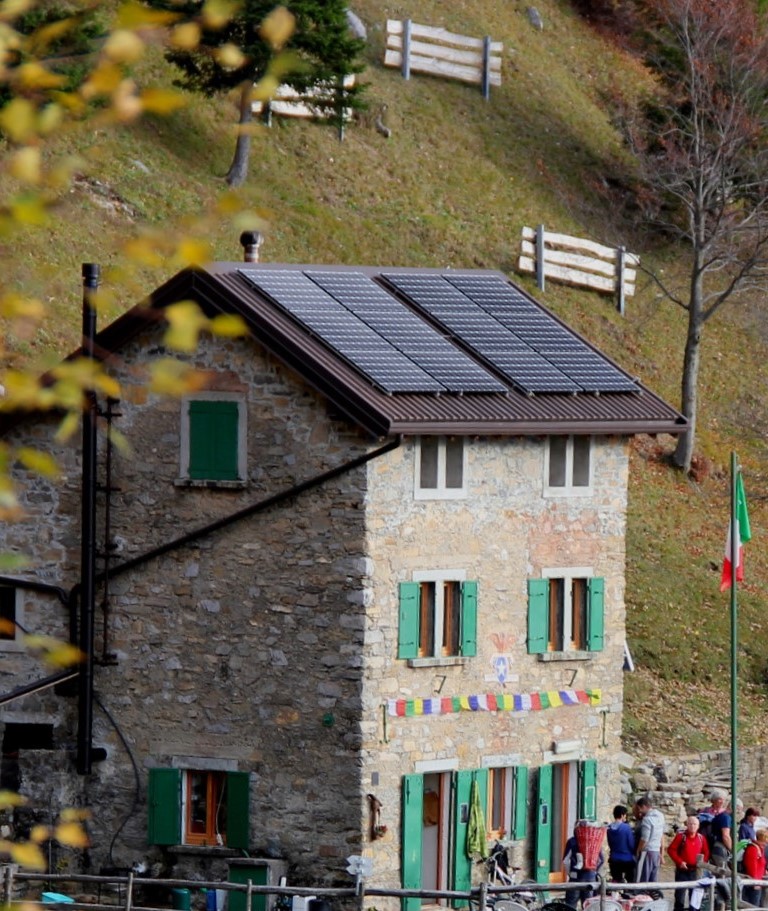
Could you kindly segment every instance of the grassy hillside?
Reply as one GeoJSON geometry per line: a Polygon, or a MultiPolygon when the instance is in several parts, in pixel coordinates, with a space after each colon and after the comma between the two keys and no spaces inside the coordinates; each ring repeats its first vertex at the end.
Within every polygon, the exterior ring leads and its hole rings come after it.
{"type": "MultiPolygon", "coordinates": [[[[514,275],[522,225],[539,225],[609,243],[622,243],[669,276],[679,269],[680,253],[641,231],[632,202],[632,165],[611,122],[614,105],[640,91],[649,79],[636,62],[590,31],[564,0],[536,2],[545,28],[532,28],[523,2],[413,0],[396,4],[358,0],[351,5],[369,28],[366,81],[372,111],[386,104],[390,139],[381,136],[364,116],[340,143],[331,127],[279,120],[256,136],[244,199],[270,223],[261,256],[274,261],[500,268],[514,275]],[[381,66],[386,18],[406,18],[504,42],[503,84],[486,103],[477,88],[416,75],[409,81],[381,66]]],[[[768,559],[761,545],[765,524],[768,335],[764,302],[758,298],[727,309],[707,327],[703,356],[698,448],[706,469],[696,482],[668,468],[672,439],[639,440],[634,447],[630,496],[627,591],[628,639],[638,669],[627,677],[627,748],[679,752],[726,743],[728,734],[728,597],[717,590],[727,516],[727,467],[732,448],[742,457],[754,531],[740,605],[743,741],[760,743],[768,720],[768,633],[764,619],[768,559]]],[[[17,353],[27,361],[73,348],[79,329],[81,261],[120,266],[119,245],[145,226],[159,227],[192,215],[220,193],[233,148],[234,103],[190,97],[188,108],[168,118],[151,118],[116,132],[93,130],[60,138],[60,148],[86,158],[88,178],[79,179],[50,227],[15,239],[7,284],[38,293],[52,308],[46,330],[18,345],[17,353]]],[[[652,282],[642,280],[622,319],[609,299],[550,284],[542,300],[660,393],[677,405],[684,327],[683,313],[660,298],[652,282]]],[[[108,319],[175,271],[173,262],[149,263],[132,288],[117,293],[108,319]]],[[[236,232],[223,220],[210,224],[207,235],[217,259],[241,259],[236,232]]],[[[138,79],[171,78],[159,53],[137,72],[138,79]]],[[[536,293],[531,278],[515,277],[536,293]]]]}

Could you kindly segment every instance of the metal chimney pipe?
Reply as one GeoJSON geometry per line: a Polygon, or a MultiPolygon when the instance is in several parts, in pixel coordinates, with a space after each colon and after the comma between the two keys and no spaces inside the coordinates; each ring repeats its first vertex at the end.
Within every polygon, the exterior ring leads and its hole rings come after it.
{"type": "MultiPolygon", "coordinates": [[[[82,435],[81,525],[81,560],[80,615],[78,645],[83,655],[78,673],[78,709],[77,772],[82,775],[90,774],[92,769],[93,683],[93,668],[96,556],[95,530],[96,510],[96,470],[97,440],[96,433],[97,405],[95,393],[89,390],[85,395],[82,435]]],[[[100,268],[97,264],[82,264],[83,287],[82,326],[82,351],[84,357],[93,359],[96,333],[96,313],[92,300],[95,290],[99,287],[100,268]]]]}
{"type": "Polygon", "coordinates": [[[240,242],[244,251],[244,262],[249,263],[259,263],[259,249],[263,241],[261,233],[257,231],[245,231],[240,236],[240,242]]]}

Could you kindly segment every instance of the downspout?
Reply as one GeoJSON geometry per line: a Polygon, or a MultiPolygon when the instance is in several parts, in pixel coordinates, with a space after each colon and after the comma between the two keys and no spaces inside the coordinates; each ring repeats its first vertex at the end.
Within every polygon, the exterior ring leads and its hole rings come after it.
{"type": "MultiPolygon", "coordinates": [[[[81,536],[80,612],[78,645],[82,655],[78,677],[78,707],[77,772],[81,775],[90,774],[92,769],[93,699],[93,667],[96,560],[95,531],[96,511],[96,463],[97,445],[96,430],[97,408],[95,391],[89,389],[85,394],[82,437],[81,536]]],[[[82,342],[83,356],[93,360],[96,329],[96,312],[92,302],[93,294],[99,284],[100,270],[97,264],[82,264],[83,287],[82,342]]]]}

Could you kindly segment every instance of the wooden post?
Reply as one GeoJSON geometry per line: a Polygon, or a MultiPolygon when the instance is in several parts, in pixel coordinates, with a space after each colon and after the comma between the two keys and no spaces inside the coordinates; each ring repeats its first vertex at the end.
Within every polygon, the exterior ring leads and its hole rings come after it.
{"type": "Polygon", "coordinates": [[[537,286],[541,291],[545,291],[544,256],[544,225],[539,225],[536,229],[536,270],[537,286]]]}
{"type": "Polygon", "coordinates": [[[339,74],[336,90],[336,104],[338,120],[338,137],[339,141],[344,141],[345,124],[344,120],[346,93],[344,82],[344,74],[339,74]]]}
{"type": "Polygon", "coordinates": [[[488,100],[490,96],[490,71],[491,41],[490,36],[485,36],[483,39],[482,62],[482,93],[485,100],[488,100]]]}
{"type": "Polygon", "coordinates": [[[253,884],[251,879],[248,879],[247,883],[246,898],[245,911],[253,911],[252,906],[253,884]]]}
{"type": "Polygon", "coordinates": [[[402,74],[404,79],[409,80],[410,76],[410,52],[412,25],[412,21],[409,19],[403,21],[402,56],[402,74]]]}
{"type": "Polygon", "coordinates": [[[617,269],[617,308],[620,314],[624,317],[625,309],[625,295],[624,280],[625,260],[626,248],[621,245],[617,250],[617,257],[616,261],[617,269]]]}
{"type": "Polygon", "coordinates": [[[128,877],[125,911],[131,911],[132,907],[133,895],[133,883],[134,875],[133,871],[130,871],[128,877]]]}

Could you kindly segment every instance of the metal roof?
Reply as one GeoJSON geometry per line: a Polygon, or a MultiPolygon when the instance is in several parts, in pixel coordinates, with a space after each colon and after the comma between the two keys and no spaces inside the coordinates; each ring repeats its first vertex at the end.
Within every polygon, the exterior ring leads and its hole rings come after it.
{"type": "MultiPolygon", "coordinates": [[[[176,301],[194,299],[207,313],[232,312],[242,315],[255,340],[325,396],[337,414],[356,423],[375,436],[398,434],[429,434],[492,435],[682,433],[687,425],[684,417],[499,272],[487,270],[440,270],[229,262],[180,272],[152,294],[147,304],[132,309],[98,334],[98,349],[115,352],[148,325],[157,321],[158,311],[176,301]],[[313,283],[320,296],[333,292],[341,299],[341,309],[359,309],[361,288],[380,305],[386,304],[378,293],[396,293],[384,276],[417,276],[438,290],[446,275],[461,279],[456,285],[490,287],[518,302],[522,299],[550,320],[558,339],[568,338],[555,352],[562,366],[577,372],[584,361],[598,366],[607,388],[598,391],[532,392],[511,378],[508,370],[478,349],[457,330],[450,330],[402,293],[398,301],[409,306],[408,316],[400,313],[396,327],[386,330],[379,312],[376,332],[399,346],[399,354],[387,354],[381,380],[355,362],[357,347],[340,350],[337,338],[343,338],[349,316],[339,316],[330,331],[316,311],[319,298],[313,293],[314,316],[306,317],[303,301],[276,303],[287,287],[305,287],[306,275],[323,276],[313,283]],[[403,383],[401,392],[386,388],[399,382],[402,352],[412,359],[419,346],[401,338],[411,325],[418,340],[433,335],[436,344],[452,346],[439,354],[442,382],[403,383]],[[464,391],[452,391],[444,376],[453,364],[466,375],[464,391]]],[[[428,373],[432,369],[427,356],[419,366],[428,373]]],[[[514,317],[507,314],[503,318],[514,327],[514,317]]],[[[366,328],[355,332],[368,339],[366,328]]],[[[502,325],[500,335],[509,333],[502,325]]]]}

